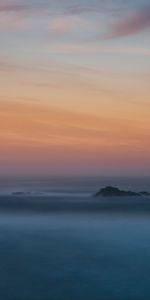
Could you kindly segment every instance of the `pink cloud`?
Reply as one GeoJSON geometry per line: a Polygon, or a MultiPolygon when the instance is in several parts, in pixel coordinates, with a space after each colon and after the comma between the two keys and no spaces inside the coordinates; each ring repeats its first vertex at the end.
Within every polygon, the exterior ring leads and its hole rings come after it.
{"type": "Polygon", "coordinates": [[[109,38],[117,38],[121,37],[135,34],[142,31],[143,30],[148,28],[149,26],[150,28],[150,7],[146,8],[148,9],[144,9],[140,11],[130,15],[125,19],[113,25],[112,28],[111,32],[105,37],[109,38]]]}
{"type": "Polygon", "coordinates": [[[69,18],[64,18],[58,17],[54,19],[51,26],[50,30],[50,34],[55,37],[63,36],[64,35],[72,29],[72,24],[71,20],[67,19],[69,18]]]}
{"type": "Polygon", "coordinates": [[[0,0],[0,12],[6,12],[4,13],[13,12],[19,12],[27,10],[28,7],[26,5],[22,4],[17,1],[13,0],[0,0]]]}
{"type": "Polygon", "coordinates": [[[29,7],[18,1],[14,0],[0,0],[0,29],[6,28],[7,29],[18,29],[18,30],[22,29],[27,28],[27,17],[26,19],[27,14],[25,14],[29,11],[29,7]]]}
{"type": "MultiPolygon", "coordinates": [[[[80,30],[80,32],[84,31],[85,32],[92,29],[92,23],[88,21],[84,18],[80,16],[73,16],[67,15],[66,17],[62,16],[53,18],[53,19],[50,30],[50,35],[53,37],[59,37],[63,36],[68,33],[73,32],[77,32],[75,31],[80,30]]],[[[97,26],[94,26],[94,30],[96,27],[97,26]]]]}

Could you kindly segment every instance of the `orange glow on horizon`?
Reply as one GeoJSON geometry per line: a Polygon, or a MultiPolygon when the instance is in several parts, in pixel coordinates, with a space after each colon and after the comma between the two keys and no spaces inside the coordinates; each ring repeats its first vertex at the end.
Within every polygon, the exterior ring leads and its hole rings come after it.
{"type": "Polygon", "coordinates": [[[136,79],[132,78],[133,88],[126,76],[125,82],[116,75],[116,77],[108,76],[104,76],[100,73],[80,68],[65,67],[60,65],[53,65],[53,73],[43,70],[36,73],[34,69],[16,68],[16,73],[13,78],[8,66],[4,83],[0,93],[0,163],[4,170],[9,170],[9,166],[12,166],[12,170],[19,167],[19,172],[27,168],[29,173],[37,169],[49,172],[53,165],[53,172],[62,172],[68,169],[68,174],[77,168],[78,173],[86,171],[88,167],[94,171],[103,170],[107,172],[107,166],[111,166],[115,170],[120,164],[122,170],[133,167],[134,171],[139,166],[146,168],[147,163],[150,159],[149,149],[150,147],[150,112],[148,100],[148,86],[147,82],[142,80],[134,93],[136,79]],[[143,99],[140,98],[143,92],[143,99]],[[38,84],[33,83],[33,79],[38,84]],[[29,83],[32,78],[32,84],[29,83]]]}

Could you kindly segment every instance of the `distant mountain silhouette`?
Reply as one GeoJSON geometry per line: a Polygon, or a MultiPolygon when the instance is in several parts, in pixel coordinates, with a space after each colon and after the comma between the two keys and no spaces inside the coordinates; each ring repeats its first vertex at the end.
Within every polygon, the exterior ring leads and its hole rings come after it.
{"type": "Polygon", "coordinates": [[[106,186],[108,187],[103,188],[97,193],[93,196],[98,197],[98,196],[109,197],[113,197],[130,196],[150,196],[150,193],[148,192],[142,192],[136,193],[138,192],[128,191],[120,190],[119,188],[111,186],[106,186]]]}

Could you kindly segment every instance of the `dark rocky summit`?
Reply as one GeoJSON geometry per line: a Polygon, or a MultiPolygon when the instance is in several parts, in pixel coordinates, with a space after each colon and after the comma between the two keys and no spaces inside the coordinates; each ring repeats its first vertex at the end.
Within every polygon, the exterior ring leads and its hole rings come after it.
{"type": "Polygon", "coordinates": [[[97,193],[93,196],[98,197],[98,196],[107,197],[114,197],[131,196],[150,196],[150,193],[146,192],[139,192],[139,193],[131,191],[124,191],[117,188],[117,187],[108,186],[104,188],[103,188],[97,193]]]}

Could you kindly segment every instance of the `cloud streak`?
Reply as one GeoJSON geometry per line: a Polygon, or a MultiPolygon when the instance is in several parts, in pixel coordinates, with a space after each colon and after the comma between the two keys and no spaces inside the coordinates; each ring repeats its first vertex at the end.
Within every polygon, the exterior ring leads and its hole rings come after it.
{"type": "Polygon", "coordinates": [[[0,0],[0,13],[9,13],[16,12],[14,13],[19,12],[23,12],[29,9],[30,8],[26,5],[17,1],[13,0],[4,0],[6,1],[0,0]]]}
{"type": "Polygon", "coordinates": [[[149,49],[142,47],[111,47],[107,47],[95,44],[79,43],[72,43],[67,44],[51,45],[48,50],[46,48],[46,52],[58,54],[67,54],[65,55],[72,54],[80,54],[78,55],[84,54],[88,54],[86,53],[93,54],[103,53],[106,54],[112,54],[116,55],[120,54],[125,55],[127,54],[132,55],[139,55],[150,56],[150,49],[149,49]]]}
{"type": "Polygon", "coordinates": [[[136,34],[150,27],[150,7],[147,7],[147,8],[140,10],[142,11],[135,12],[123,20],[120,21],[112,26],[111,32],[105,37],[108,38],[117,38],[132,35],[136,34]]]}
{"type": "MultiPolygon", "coordinates": [[[[69,0],[71,1],[65,0],[55,0],[57,1],[50,0],[32,1],[12,0],[0,0],[0,12],[15,12],[27,10],[38,11],[42,13],[43,11],[48,13],[65,14],[75,15],[93,12],[101,13],[106,12],[106,13],[111,12],[109,13],[116,12],[116,13],[121,12],[130,11],[131,7],[136,7],[137,3],[139,3],[139,0],[134,0],[134,6],[132,1],[126,0],[127,1],[119,0],[121,1],[115,0],[89,0],[85,5],[85,1],[81,0],[69,0]]],[[[147,0],[140,0],[141,4],[147,0]]]]}
{"type": "Polygon", "coordinates": [[[67,34],[71,34],[77,36],[75,35],[85,34],[92,30],[95,31],[96,27],[97,26],[82,16],[72,15],[74,16],[66,15],[65,17],[63,16],[58,16],[53,18],[50,28],[50,37],[61,37],[67,34]]]}
{"type": "MultiPolygon", "coordinates": [[[[82,30],[85,35],[93,37],[99,37],[98,19],[98,15],[96,16],[95,21],[92,17],[90,24],[91,28],[85,24],[81,24],[81,19],[79,23],[79,18],[86,19],[85,14],[105,14],[110,16],[116,13],[120,16],[123,14],[127,15],[127,12],[137,9],[135,3],[136,5],[137,0],[135,0],[132,9],[129,1],[124,2],[119,0],[119,4],[116,0],[111,1],[109,0],[90,1],[86,4],[81,0],[69,0],[71,1],[63,0],[58,0],[55,2],[51,0],[35,1],[28,1],[24,2],[20,0],[0,0],[0,16],[1,14],[0,28],[10,28],[17,27],[22,21],[28,23],[28,17],[37,16],[35,17],[44,16],[47,18],[51,17],[56,20],[52,21],[51,33],[50,33],[52,37],[60,37],[67,33],[74,32],[78,30],[78,34],[80,35],[79,30],[82,26],[82,30]]],[[[127,17],[125,19],[113,24],[109,30],[108,34],[105,34],[104,39],[111,39],[134,34],[140,32],[146,28],[150,27],[150,5],[146,8],[133,13],[127,17]]]]}

